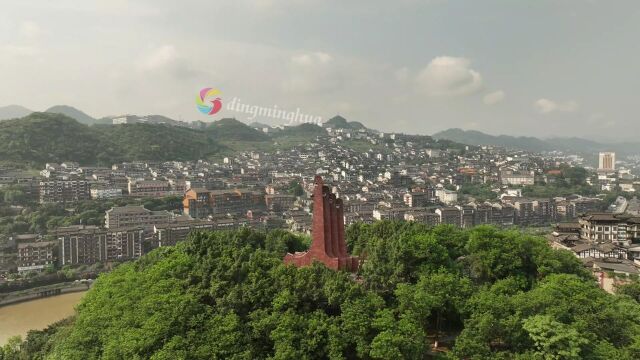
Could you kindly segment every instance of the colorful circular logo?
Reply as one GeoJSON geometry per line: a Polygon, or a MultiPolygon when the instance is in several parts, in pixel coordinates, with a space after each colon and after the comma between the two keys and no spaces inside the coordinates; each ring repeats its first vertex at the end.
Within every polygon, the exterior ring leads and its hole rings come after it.
{"type": "Polygon", "coordinates": [[[215,97],[216,95],[221,94],[219,90],[211,88],[203,88],[199,93],[199,94],[196,98],[197,107],[200,112],[204,114],[213,115],[220,111],[222,107],[222,101],[219,97],[215,97]],[[216,98],[212,100],[206,100],[212,98],[216,98]]]}

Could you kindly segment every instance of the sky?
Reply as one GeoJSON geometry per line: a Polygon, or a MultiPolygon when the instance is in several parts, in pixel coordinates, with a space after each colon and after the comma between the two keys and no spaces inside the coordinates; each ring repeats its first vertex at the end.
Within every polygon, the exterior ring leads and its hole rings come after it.
{"type": "Polygon", "coordinates": [[[71,105],[95,117],[128,114],[160,114],[184,121],[211,121],[230,116],[247,122],[258,121],[272,125],[285,123],[282,119],[258,118],[225,108],[213,116],[198,113],[194,100],[202,87],[218,88],[224,105],[235,99],[245,104],[300,112],[328,119],[337,114],[375,129],[425,135],[453,127],[500,134],[548,137],[577,136],[603,140],[633,140],[640,131],[637,94],[640,87],[640,2],[636,0],[393,0],[239,0],[229,1],[97,0],[15,1],[0,2],[0,106],[18,104],[37,111],[59,104],[71,105]]]}

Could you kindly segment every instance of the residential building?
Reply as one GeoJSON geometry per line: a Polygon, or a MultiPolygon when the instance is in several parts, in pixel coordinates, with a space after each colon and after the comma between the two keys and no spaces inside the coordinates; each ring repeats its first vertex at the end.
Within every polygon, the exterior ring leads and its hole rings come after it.
{"type": "Polygon", "coordinates": [[[108,262],[119,261],[138,258],[142,255],[142,245],[144,238],[144,228],[124,228],[102,229],[95,227],[86,227],[80,226],[59,231],[57,235],[60,243],[60,261],[62,265],[93,264],[99,262],[108,262]]]}
{"type": "Polygon", "coordinates": [[[212,215],[238,214],[245,213],[249,210],[264,209],[265,205],[264,193],[245,189],[225,190],[210,190],[199,188],[193,188],[186,191],[183,202],[184,213],[194,218],[205,218],[212,215]]]}
{"type": "Polygon", "coordinates": [[[640,241],[640,217],[623,214],[599,213],[592,213],[579,217],[579,223],[581,226],[581,238],[598,243],[610,242],[622,246],[629,246],[634,242],[640,241]]]}
{"type": "Polygon", "coordinates": [[[265,203],[268,210],[277,211],[281,211],[289,209],[293,206],[296,200],[296,197],[292,195],[282,194],[266,194],[265,197],[265,203]]]}
{"type": "Polygon", "coordinates": [[[33,271],[40,271],[48,267],[53,267],[56,262],[56,241],[41,241],[35,242],[21,243],[17,244],[17,251],[18,259],[17,268],[18,272],[23,273],[33,271]]]}
{"type": "Polygon", "coordinates": [[[615,170],[615,152],[600,152],[599,155],[599,161],[598,170],[603,171],[611,171],[615,170]]]}
{"type": "Polygon", "coordinates": [[[40,181],[40,203],[57,202],[71,202],[83,200],[87,200],[91,198],[90,187],[88,181],[74,179],[72,180],[46,180],[40,181]]]}
{"type": "Polygon", "coordinates": [[[151,211],[142,206],[126,205],[128,206],[113,207],[105,212],[105,228],[137,227],[149,228],[155,225],[169,223],[173,218],[173,214],[167,211],[151,211]]]}
{"type": "Polygon", "coordinates": [[[122,189],[118,188],[96,188],[90,190],[91,198],[94,199],[110,199],[117,198],[122,196],[122,189]]]}
{"type": "Polygon", "coordinates": [[[154,180],[137,180],[135,181],[128,181],[128,188],[129,196],[138,197],[162,197],[176,194],[172,190],[170,183],[168,181],[154,180]]]}
{"type": "MultiPolygon", "coordinates": [[[[207,231],[219,229],[219,223],[208,221],[189,221],[185,222],[180,222],[154,225],[154,234],[153,238],[155,247],[171,246],[175,245],[179,242],[185,240],[189,233],[193,231],[207,231]]],[[[228,227],[224,226],[226,230],[228,227]]]]}
{"type": "Polygon", "coordinates": [[[462,227],[462,222],[461,209],[457,207],[447,207],[445,208],[439,208],[435,210],[435,213],[439,215],[440,218],[439,223],[442,224],[446,224],[453,225],[458,227],[462,227]]]}
{"type": "Polygon", "coordinates": [[[436,195],[441,202],[448,205],[452,205],[456,203],[457,203],[458,198],[457,193],[458,192],[442,188],[438,188],[437,190],[436,188],[436,195]]]}
{"type": "Polygon", "coordinates": [[[500,180],[503,185],[534,185],[535,181],[535,176],[533,172],[516,172],[509,170],[500,172],[500,180]]]}

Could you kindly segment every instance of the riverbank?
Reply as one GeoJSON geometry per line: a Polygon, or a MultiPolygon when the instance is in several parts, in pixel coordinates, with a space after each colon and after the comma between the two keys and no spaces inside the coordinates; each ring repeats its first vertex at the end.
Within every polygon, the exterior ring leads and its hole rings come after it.
{"type": "Polygon", "coordinates": [[[61,295],[51,296],[28,301],[24,301],[0,307],[0,346],[5,344],[9,338],[19,335],[24,339],[29,330],[41,330],[52,324],[69,317],[75,315],[75,306],[79,303],[87,291],[82,291],[68,292],[61,295]]]}
{"type": "Polygon", "coordinates": [[[92,281],[75,281],[71,282],[68,282],[43,286],[29,289],[12,292],[4,294],[0,294],[0,307],[33,300],[70,293],[81,292],[85,292],[90,288],[92,281]]]}

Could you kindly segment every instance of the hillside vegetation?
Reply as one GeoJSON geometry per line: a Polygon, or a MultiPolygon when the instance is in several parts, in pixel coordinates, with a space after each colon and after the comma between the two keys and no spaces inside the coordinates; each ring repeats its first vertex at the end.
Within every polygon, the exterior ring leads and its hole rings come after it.
{"type": "MultiPolygon", "coordinates": [[[[103,145],[102,140],[98,133],[72,119],[60,114],[34,113],[23,118],[0,122],[0,158],[4,162],[11,162],[19,164],[41,165],[47,162],[74,161],[82,163],[90,163],[96,161],[103,145]]],[[[102,157],[109,157],[109,154],[102,157]]]]}
{"type": "Polygon", "coordinates": [[[100,126],[96,127],[104,142],[108,147],[104,153],[111,154],[118,154],[103,162],[110,163],[121,161],[140,160],[188,160],[205,159],[225,148],[205,132],[186,128],[164,125],[138,124],[122,124],[124,125],[100,126]]]}
{"type": "Polygon", "coordinates": [[[5,359],[322,359],[640,359],[640,305],[633,299],[638,289],[630,288],[619,296],[609,295],[597,287],[595,280],[570,252],[551,249],[544,239],[513,231],[502,231],[486,226],[464,231],[443,225],[431,229],[421,224],[397,222],[353,225],[346,231],[349,250],[367,258],[356,281],[345,273],[332,271],[319,264],[299,269],[282,263],[283,254],[307,247],[307,240],[280,230],[266,234],[245,229],[234,232],[214,232],[193,234],[188,241],[171,248],[161,248],[132,263],[123,264],[107,275],[101,276],[82,301],[74,318],[45,330],[30,332],[23,344],[15,339],[4,348],[5,359]],[[432,353],[430,347],[436,339],[452,350],[443,356],[432,353]]]}
{"type": "Polygon", "coordinates": [[[352,129],[356,130],[361,129],[365,129],[365,127],[362,123],[354,121],[350,122],[343,117],[338,115],[323,123],[323,127],[328,127],[346,129],[352,129]]]}
{"type": "MultiPolygon", "coordinates": [[[[327,135],[325,128],[309,123],[305,123],[268,134],[262,132],[235,119],[227,118],[196,128],[172,125],[171,119],[155,115],[147,117],[160,123],[102,124],[104,119],[97,120],[90,126],[81,123],[64,114],[47,112],[31,114],[22,118],[0,122],[0,163],[29,168],[40,168],[47,162],[77,161],[82,165],[108,165],[124,161],[158,161],[215,159],[242,151],[269,151],[302,145],[327,135]]],[[[419,135],[405,135],[406,139],[418,146],[433,146],[441,148],[466,149],[465,145],[446,140],[433,141],[432,137],[419,135]]],[[[371,149],[384,153],[390,150],[386,146],[394,141],[386,137],[383,143],[374,146],[368,140],[345,140],[342,144],[358,151],[367,151],[371,149]]],[[[80,118],[85,115],[72,107],[54,107],[51,111],[62,111],[80,118]]],[[[341,125],[343,118],[334,118],[334,123],[341,125]]],[[[349,126],[360,128],[359,123],[349,122],[349,126]]]]}
{"type": "Polygon", "coordinates": [[[219,120],[212,123],[206,127],[206,131],[215,139],[219,141],[247,141],[251,142],[270,141],[269,136],[262,132],[253,128],[242,122],[231,118],[225,118],[220,120],[219,120]]]}
{"type": "Polygon", "coordinates": [[[116,162],[139,160],[190,160],[202,158],[215,154],[224,148],[205,132],[184,128],[161,125],[141,124],[89,126],[82,124],[62,114],[42,113],[34,113],[26,117],[0,122],[0,158],[3,162],[26,166],[39,167],[48,162],[76,161],[82,164],[95,164],[110,165],[116,162]]]}

